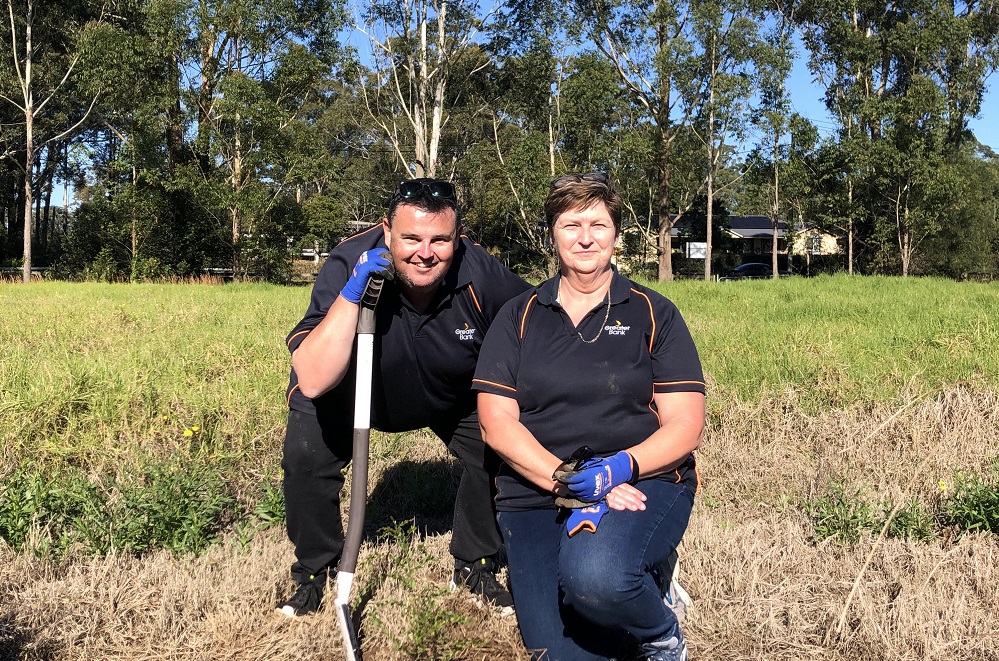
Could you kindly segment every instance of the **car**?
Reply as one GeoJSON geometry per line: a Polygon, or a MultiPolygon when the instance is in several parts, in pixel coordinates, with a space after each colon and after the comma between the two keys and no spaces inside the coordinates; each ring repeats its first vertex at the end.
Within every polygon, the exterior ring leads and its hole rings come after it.
{"type": "MultiPolygon", "coordinates": [[[[725,281],[748,279],[767,279],[772,278],[773,271],[771,264],[757,263],[745,263],[729,271],[718,280],[725,281]]],[[[778,277],[786,277],[792,274],[788,271],[780,269],[778,271],[778,277]]]]}

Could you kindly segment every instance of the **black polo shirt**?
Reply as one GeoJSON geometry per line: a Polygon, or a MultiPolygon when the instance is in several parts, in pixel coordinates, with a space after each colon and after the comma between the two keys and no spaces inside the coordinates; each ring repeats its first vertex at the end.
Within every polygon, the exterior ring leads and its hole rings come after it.
{"type": "MultiPolygon", "coordinates": [[[[417,429],[464,417],[475,409],[475,393],[469,390],[478,354],[485,332],[505,302],[530,286],[498,262],[481,247],[462,236],[452,262],[431,305],[421,314],[403,297],[394,282],[386,282],[377,307],[372,392],[372,427],[389,432],[417,429]]],[[[293,353],[312,329],[320,323],[346,283],[360,254],[385,245],[381,224],[346,238],[332,251],[314,283],[309,309],[287,338],[288,349],[293,353]]],[[[352,427],[356,351],[348,372],[339,385],[312,401],[298,390],[297,374],[292,370],[287,394],[289,408],[315,414],[318,408],[342,421],[346,428],[352,427]]]]}
{"type": "MultiPolygon", "coordinates": [[[[661,295],[614,272],[611,288],[611,307],[605,324],[606,307],[603,303],[585,316],[577,329],[557,301],[559,275],[510,301],[500,312],[483,345],[473,383],[474,389],[516,399],[522,423],[544,447],[560,458],[568,458],[579,446],[588,445],[604,457],[641,443],[660,427],[652,393],[688,391],[706,392],[697,351],[683,319],[674,304],[661,295]],[[598,335],[593,343],[583,342],[598,335]]],[[[497,479],[499,511],[553,507],[553,498],[504,464],[497,479]]],[[[697,484],[692,454],[680,468],[656,479],[697,484]]]]}

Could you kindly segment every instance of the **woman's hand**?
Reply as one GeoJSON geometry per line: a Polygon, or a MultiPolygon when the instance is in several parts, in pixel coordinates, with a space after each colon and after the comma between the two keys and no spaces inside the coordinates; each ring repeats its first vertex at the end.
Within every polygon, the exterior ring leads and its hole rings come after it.
{"type": "Polygon", "coordinates": [[[645,503],[646,499],[646,495],[634,486],[629,484],[622,484],[615,487],[606,495],[605,500],[609,508],[616,510],[643,511],[646,509],[645,503]]]}

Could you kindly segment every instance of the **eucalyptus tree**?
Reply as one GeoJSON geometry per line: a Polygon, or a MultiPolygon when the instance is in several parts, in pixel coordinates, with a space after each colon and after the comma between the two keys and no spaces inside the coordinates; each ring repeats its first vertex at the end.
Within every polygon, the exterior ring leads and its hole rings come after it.
{"type": "Polygon", "coordinates": [[[199,170],[186,172],[191,185],[225,212],[230,230],[234,278],[247,274],[250,265],[240,258],[242,247],[262,255],[261,241],[278,240],[272,231],[264,229],[292,183],[290,169],[283,158],[289,151],[289,127],[299,116],[300,109],[315,92],[319,81],[329,75],[343,53],[336,36],[347,20],[342,3],[316,0],[274,0],[264,3],[247,0],[189,0],[176,13],[185,37],[179,74],[187,79],[187,89],[182,91],[182,104],[195,115],[196,137],[193,146],[199,170]]]}
{"type": "Polygon", "coordinates": [[[795,2],[791,0],[784,4],[777,4],[769,27],[764,29],[757,46],[756,58],[756,87],[759,100],[755,109],[753,122],[764,131],[761,142],[768,143],[772,176],[772,200],[768,210],[772,223],[771,263],[773,278],[778,278],[778,226],[781,215],[781,163],[789,159],[782,157],[782,142],[792,120],[791,104],[786,84],[796,55],[793,43],[795,2]]]}
{"type": "Polygon", "coordinates": [[[5,61],[0,78],[0,100],[16,109],[23,127],[18,146],[6,149],[21,155],[16,162],[24,178],[22,198],[23,224],[22,278],[25,283],[30,281],[32,262],[33,212],[37,170],[36,158],[45,146],[72,134],[85,120],[94,101],[76,98],[73,89],[88,31],[105,19],[106,6],[101,3],[57,0],[42,2],[35,0],[7,0],[7,29],[0,32],[0,47],[5,61]],[[74,105],[78,110],[69,110],[74,105]]]}
{"type": "Polygon", "coordinates": [[[379,130],[379,137],[390,146],[402,170],[412,177],[447,177],[446,169],[454,170],[459,154],[452,154],[449,162],[441,163],[442,146],[446,141],[454,107],[461,102],[465,86],[489,65],[489,58],[479,57],[480,28],[493,17],[493,9],[481,7],[478,0],[369,0],[368,4],[361,8],[356,27],[367,37],[369,73],[359,83],[369,115],[379,130]],[[463,79],[455,77],[460,69],[463,79]]]}
{"type": "Polygon", "coordinates": [[[655,129],[654,161],[656,170],[656,208],[659,260],[658,276],[660,280],[673,280],[671,231],[677,217],[672,212],[671,195],[675,169],[674,158],[679,127],[690,125],[693,107],[683,104],[677,80],[692,63],[694,53],[691,38],[693,3],[656,0],[650,3],[633,0],[574,0],[582,31],[612,63],[625,90],[643,111],[647,120],[655,129]]]}
{"type": "Polygon", "coordinates": [[[716,189],[733,185],[735,180],[721,182],[716,179],[724,157],[728,152],[726,141],[731,137],[740,138],[747,120],[749,101],[754,91],[753,82],[758,64],[755,60],[764,56],[772,56],[771,49],[765,49],[761,37],[763,14],[755,8],[727,0],[705,0],[692,5],[692,21],[690,38],[694,48],[693,66],[686,66],[678,78],[684,102],[696,118],[693,125],[706,149],[706,168],[698,192],[703,191],[706,198],[704,279],[711,280],[714,202],[716,189]]]}
{"type": "MultiPolygon", "coordinates": [[[[846,166],[846,209],[862,209],[871,222],[868,234],[862,237],[877,248],[873,264],[876,269],[908,274],[921,244],[941,230],[953,187],[946,164],[967,137],[966,120],[980,111],[980,100],[985,78],[995,69],[999,32],[992,2],[928,3],[908,1],[887,5],[866,1],[821,0],[801,6],[800,16],[805,42],[810,52],[810,67],[827,89],[826,104],[839,123],[839,139],[846,166]]],[[[848,222],[852,269],[852,240],[858,224],[850,211],[848,222]]]]}

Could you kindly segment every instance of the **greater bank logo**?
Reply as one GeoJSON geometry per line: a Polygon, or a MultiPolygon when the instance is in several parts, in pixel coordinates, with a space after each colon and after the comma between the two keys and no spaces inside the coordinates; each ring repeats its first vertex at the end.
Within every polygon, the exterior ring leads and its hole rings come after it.
{"type": "Polygon", "coordinates": [[[458,337],[460,341],[469,341],[473,340],[477,329],[471,328],[467,322],[464,324],[464,328],[455,329],[455,333],[458,337]]]}
{"type": "Polygon", "coordinates": [[[630,330],[630,326],[623,326],[619,320],[615,320],[615,325],[607,325],[603,328],[607,331],[608,335],[616,335],[623,336],[630,330]]]}

